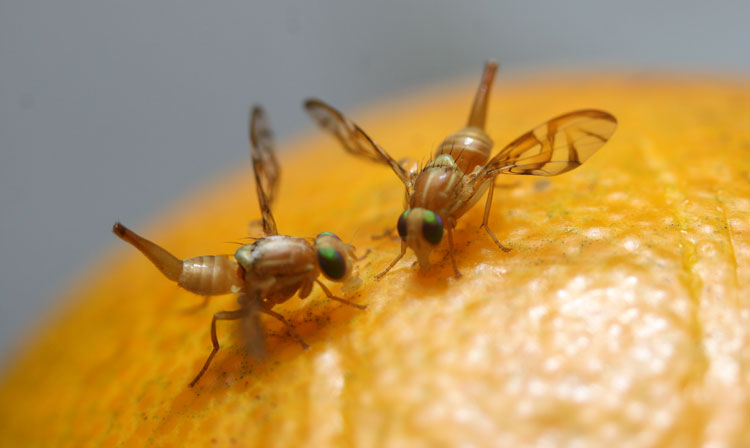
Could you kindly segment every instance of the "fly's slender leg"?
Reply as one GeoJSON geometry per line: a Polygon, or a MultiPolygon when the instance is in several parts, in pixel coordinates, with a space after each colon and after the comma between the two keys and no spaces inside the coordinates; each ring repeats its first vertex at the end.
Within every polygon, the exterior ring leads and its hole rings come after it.
{"type": "Polygon", "coordinates": [[[213,347],[212,351],[209,356],[204,365],[195,378],[190,382],[189,386],[192,387],[197,383],[208,368],[214,357],[220,348],[219,342],[217,337],[216,328],[216,324],[217,320],[236,320],[241,319],[247,315],[248,310],[244,309],[239,309],[241,310],[216,312],[213,317],[211,325],[211,336],[213,347]]]}
{"type": "Polygon", "coordinates": [[[381,233],[377,234],[371,236],[371,239],[376,240],[388,237],[391,237],[396,228],[394,227],[395,228],[391,228],[387,229],[381,233]]]}
{"type": "Polygon", "coordinates": [[[493,194],[495,186],[494,181],[490,185],[488,193],[487,200],[484,213],[483,221],[480,228],[484,228],[489,235],[499,248],[505,252],[510,252],[511,249],[501,244],[499,240],[488,226],[489,215],[492,203],[493,194]]]}
{"type": "Polygon", "coordinates": [[[292,325],[280,314],[270,309],[266,308],[262,308],[260,311],[269,315],[273,317],[282,322],[305,350],[309,348],[309,346],[301,337],[296,331],[292,325]]]}
{"type": "Polygon", "coordinates": [[[400,253],[388,266],[385,270],[375,276],[375,280],[380,280],[404,255],[406,251],[406,244],[402,242],[401,252],[400,253]]]}
{"type": "Polygon", "coordinates": [[[321,288],[329,299],[334,300],[347,305],[363,310],[366,309],[366,305],[362,305],[354,303],[348,300],[338,297],[334,296],[331,292],[322,282],[315,278],[315,281],[321,288]]]}
{"type": "Polygon", "coordinates": [[[351,254],[353,259],[356,262],[358,262],[364,259],[371,253],[371,249],[369,248],[367,248],[365,252],[361,257],[357,257],[353,250],[351,254]]]}
{"type": "Polygon", "coordinates": [[[461,277],[462,275],[458,269],[456,263],[454,251],[453,230],[455,224],[451,223],[448,223],[447,228],[448,232],[449,250],[454,271],[455,277],[457,279],[461,277]]]}

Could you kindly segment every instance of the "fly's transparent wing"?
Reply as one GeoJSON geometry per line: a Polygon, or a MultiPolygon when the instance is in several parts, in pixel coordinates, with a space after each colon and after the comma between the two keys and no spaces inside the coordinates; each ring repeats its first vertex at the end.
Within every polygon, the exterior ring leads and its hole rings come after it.
{"type": "Polygon", "coordinates": [[[374,162],[388,165],[405,185],[410,189],[412,183],[410,175],[399,162],[394,159],[378,145],[357,125],[352,121],[348,119],[339,111],[318,99],[310,99],[304,102],[304,108],[319,126],[336,137],[347,152],[374,162]]]}
{"type": "Polygon", "coordinates": [[[272,134],[265,113],[261,107],[255,106],[251,112],[249,127],[249,133],[251,156],[256,184],[256,190],[263,221],[263,228],[266,235],[278,235],[277,227],[271,211],[271,207],[277,191],[280,171],[279,165],[274,152],[272,134]]]}
{"type": "Polygon", "coordinates": [[[260,305],[257,300],[252,300],[247,303],[248,313],[241,321],[241,332],[244,343],[245,351],[252,356],[261,359],[265,358],[267,351],[266,349],[265,334],[260,317],[260,305]]]}
{"type": "Polygon", "coordinates": [[[571,112],[552,119],[524,134],[509,144],[487,163],[477,177],[480,182],[498,174],[552,176],[564,173],[578,167],[607,142],[617,127],[617,121],[614,116],[604,111],[591,109],[571,112]]]}

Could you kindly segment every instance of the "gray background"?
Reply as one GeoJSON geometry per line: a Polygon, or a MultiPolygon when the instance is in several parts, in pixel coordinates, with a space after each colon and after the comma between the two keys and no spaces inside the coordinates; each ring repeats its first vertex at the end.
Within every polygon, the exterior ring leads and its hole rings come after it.
{"type": "Polygon", "coordinates": [[[234,164],[247,164],[245,119],[250,102],[265,103],[279,138],[310,125],[300,109],[300,99],[314,94],[346,109],[434,82],[475,73],[486,57],[501,59],[505,72],[539,71],[550,66],[580,69],[599,67],[662,69],[708,73],[750,74],[750,1],[707,2],[638,0],[611,2],[592,0],[489,2],[368,1],[227,2],[130,0],[126,2],[6,0],[0,4],[0,322],[0,359],[6,361],[72,276],[117,242],[109,230],[117,218],[137,226],[167,205],[234,164]]]}

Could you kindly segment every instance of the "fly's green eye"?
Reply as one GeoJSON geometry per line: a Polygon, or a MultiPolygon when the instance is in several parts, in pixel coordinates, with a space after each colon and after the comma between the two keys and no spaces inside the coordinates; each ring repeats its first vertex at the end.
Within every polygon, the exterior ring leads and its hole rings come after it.
{"type": "Polygon", "coordinates": [[[441,218],[433,212],[429,210],[425,210],[423,214],[422,232],[425,239],[431,244],[436,245],[440,242],[443,234],[443,224],[441,218]]]}
{"type": "Polygon", "coordinates": [[[341,253],[335,249],[330,247],[322,247],[317,250],[318,261],[322,271],[330,280],[338,280],[343,278],[346,273],[346,263],[341,253]]]}
{"type": "Polygon", "coordinates": [[[400,216],[397,223],[397,228],[399,236],[403,239],[406,237],[407,231],[407,222],[406,222],[408,214],[409,214],[410,210],[405,210],[400,216]]]}
{"type": "Polygon", "coordinates": [[[330,236],[340,240],[340,238],[336,235],[334,233],[328,232],[321,232],[318,236],[318,237],[323,236],[330,236]]]}

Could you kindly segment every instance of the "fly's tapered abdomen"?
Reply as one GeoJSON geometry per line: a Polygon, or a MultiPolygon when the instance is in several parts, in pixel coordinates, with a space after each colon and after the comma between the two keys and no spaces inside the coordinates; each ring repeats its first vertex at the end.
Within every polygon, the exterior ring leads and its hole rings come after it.
{"type": "Polygon", "coordinates": [[[488,137],[486,133],[477,127],[468,126],[450,135],[439,145],[434,154],[435,159],[441,154],[449,154],[453,159],[460,170],[466,174],[470,174],[478,166],[483,166],[489,159],[493,144],[492,140],[488,137]]]}
{"type": "Polygon", "coordinates": [[[440,154],[447,154],[451,155],[459,169],[465,174],[471,174],[477,166],[483,166],[489,159],[493,143],[484,130],[489,96],[491,88],[498,66],[495,61],[487,61],[484,70],[481,81],[477,90],[470,114],[468,122],[466,127],[448,136],[439,146],[435,152],[433,159],[437,158],[440,154]]]}
{"type": "Polygon", "coordinates": [[[182,270],[177,283],[187,290],[204,296],[225,294],[239,291],[243,285],[243,280],[239,273],[239,266],[232,256],[226,255],[216,255],[212,256],[201,256],[183,260],[182,270]]]}
{"type": "Polygon", "coordinates": [[[113,227],[113,232],[122,239],[132,245],[142,253],[169,279],[176,282],[185,289],[194,293],[206,296],[225,294],[238,291],[243,285],[243,281],[239,273],[239,265],[230,255],[204,256],[181,260],[160,246],[142,237],[118,222],[113,227]]]}

